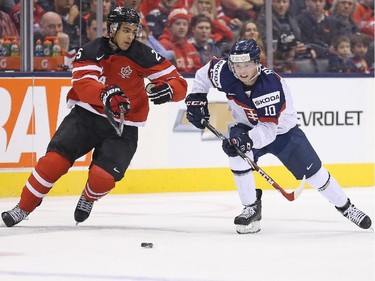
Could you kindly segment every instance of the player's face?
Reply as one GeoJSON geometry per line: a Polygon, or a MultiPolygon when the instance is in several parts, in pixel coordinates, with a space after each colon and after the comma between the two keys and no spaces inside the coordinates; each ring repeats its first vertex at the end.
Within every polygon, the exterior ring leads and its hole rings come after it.
{"type": "Polygon", "coordinates": [[[256,81],[251,79],[257,74],[257,64],[253,61],[248,61],[250,62],[245,62],[233,63],[233,69],[238,79],[242,82],[247,85],[251,85],[256,81]]]}
{"type": "Polygon", "coordinates": [[[134,24],[124,23],[122,23],[113,40],[121,50],[127,50],[130,46],[135,38],[137,34],[138,26],[134,24]]]}

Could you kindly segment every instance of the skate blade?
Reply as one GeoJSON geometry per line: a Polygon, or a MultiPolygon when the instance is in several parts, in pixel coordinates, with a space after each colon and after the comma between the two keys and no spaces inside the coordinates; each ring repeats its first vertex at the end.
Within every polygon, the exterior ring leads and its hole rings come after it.
{"type": "Polygon", "coordinates": [[[238,234],[253,234],[258,233],[261,229],[260,221],[254,221],[254,222],[248,225],[238,225],[236,226],[236,230],[238,234]]]}

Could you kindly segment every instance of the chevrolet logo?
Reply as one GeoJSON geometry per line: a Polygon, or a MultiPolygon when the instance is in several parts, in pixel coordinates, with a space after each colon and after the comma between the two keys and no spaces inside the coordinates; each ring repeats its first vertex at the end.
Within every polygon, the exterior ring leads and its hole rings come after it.
{"type": "MultiPolygon", "coordinates": [[[[231,124],[233,124],[233,119],[231,115],[231,110],[226,102],[214,102],[208,104],[210,115],[210,123],[227,137],[228,137],[228,130],[231,124]]],[[[176,119],[173,130],[175,132],[197,132],[201,131],[201,130],[192,125],[186,118],[186,110],[181,109],[178,113],[176,119]]],[[[217,137],[213,134],[207,129],[204,129],[201,136],[201,140],[217,140],[217,137]]]]}

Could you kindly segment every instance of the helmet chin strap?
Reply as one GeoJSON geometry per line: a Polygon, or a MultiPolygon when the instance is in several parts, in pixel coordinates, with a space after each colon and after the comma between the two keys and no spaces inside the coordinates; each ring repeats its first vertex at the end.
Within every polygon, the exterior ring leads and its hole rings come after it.
{"type": "Polygon", "coordinates": [[[115,38],[113,37],[111,37],[110,40],[111,43],[116,46],[117,49],[121,50],[121,49],[118,45],[113,39],[115,38]]]}

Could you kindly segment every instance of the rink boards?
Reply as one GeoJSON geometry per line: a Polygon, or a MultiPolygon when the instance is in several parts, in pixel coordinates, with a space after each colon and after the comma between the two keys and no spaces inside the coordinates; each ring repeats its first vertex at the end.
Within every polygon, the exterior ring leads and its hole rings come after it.
{"type": "MultiPolygon", "coordinates": [[[[314,78],[285,78],[291,89],[298,118],[298,123],[307,135],[325,165],[343,186],[374,186],[374,77],[357,77],[335,78],[316,77],[314,78]]],[[[125,179],[118,183],[113,193],[130,193],[194,191],[233,190],[234,186],[226,156],[221,149],[221,142],[208,132],[195,129],[186,121],[184,101],[158,106],[151,105],[149,119],[146,126],[140,129],[138,150],[126,174],[125,179]]],[[[18,196],[20,191],[37,160],[44,155],[47,145],[56,129],[68,112],[65,102],[66,95],[71,86],[70,78],[65,77],[1,77],[0,82],[0,197],[18,196]]],[[[70,172],[58,181],[50,194],[59,195],[77,194],[81,192],[85,183],[91,155],[78,160],[70,172]]],[[[214,91],[209,93],[211,123],[224,133],[231,122],[231,114],[226,104],[224,94],[214,91]]],[[[297,182],[275,157],[267,156],[260,160],[259,165],[285,188],[298,186],[297,182]]],[[[266,182],[258,176],[257,183],[263,188],[270,188],[266,182]]],[[[187,78],[190,90],[192,80],[187,78]]]]}

